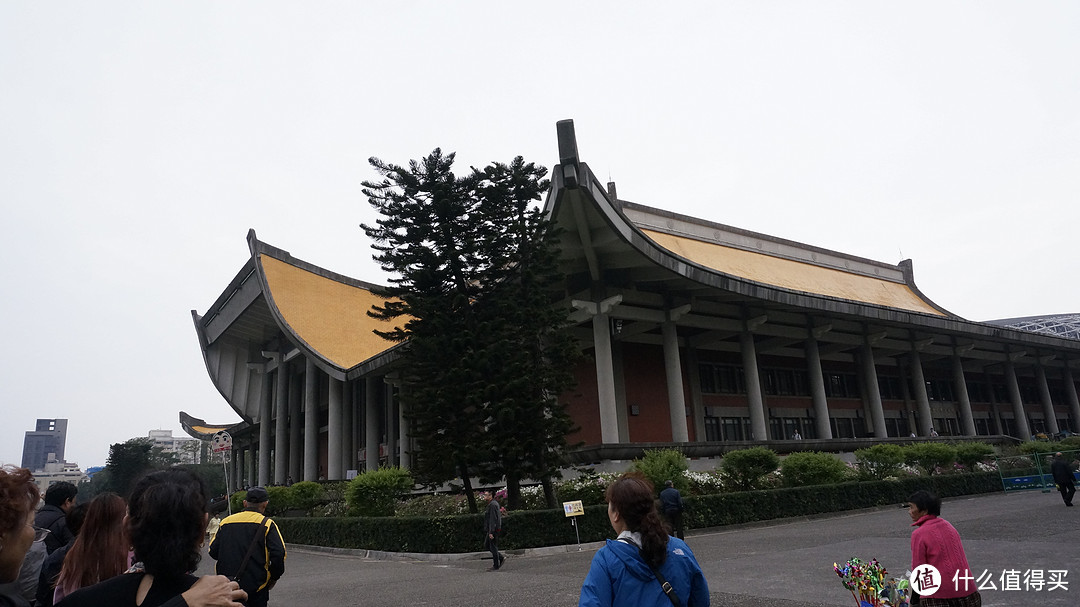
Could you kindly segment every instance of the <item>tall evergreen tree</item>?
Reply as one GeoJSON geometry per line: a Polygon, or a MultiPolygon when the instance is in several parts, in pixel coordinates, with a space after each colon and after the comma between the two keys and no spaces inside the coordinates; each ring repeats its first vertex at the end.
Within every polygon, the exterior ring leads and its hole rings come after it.
{"type": "Polygon", "coordinates": [[[552,290],[559,282],[553,227],[533,205],[546,188],[545,169],[517,158],[509,165],[497,163],[459,178],[452,171],[454,157],[436,149],[432,154],[405,167],[369,160],[383,180],[364,183],[364,195],[381,216],[374,226],[362,225],[378,253],[375,258],[392,276],[385,294],[388,299],[368,312],[373,317],[397,322],[392,329],[378,333],[391,340],[408,342],[402,368],[402,402],[419,450],[412,461],[417,476],[438,483],[460,475],[472,510],[476,508],[469,477],[476,473],[486,480],[507,477],[512,507],[518,505],[520,478],[547,478],[558,469],[558,455],[571,426],[568,415],[555,399],[571,382],[570,368],[575,350],[566,328],[565,312],[552,307],[552,290]]]}

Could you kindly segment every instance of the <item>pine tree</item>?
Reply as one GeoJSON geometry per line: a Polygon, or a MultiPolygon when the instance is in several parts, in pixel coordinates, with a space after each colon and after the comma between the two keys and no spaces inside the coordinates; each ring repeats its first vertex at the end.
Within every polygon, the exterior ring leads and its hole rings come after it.
{"type": "Polygon", "coordinates": [[[511,507],[518,505],[520,480],[524,477],[546,479],[556,472],[571,420],[556,399],[571,383],[570,370],[576,350],[567,329],[565,312],[552,305],[560,284],[554,228],[533,205],[546,188],[545,169],[517,158],[509,165],[497,163],[459,178],[452,172],[454,154],[434,153],[405,167],[369,160],[384,179],[365,183],[364,195],[381,216],[374,226],[362,226],[379,253],[374,258],[393,276],[384,303],[367,312],[373,317],[398,323],[392,329],[378,334],[395,341],[409,341],[402,361],[402,405],[418,446],[412,465],[418,477],[436,484],[460,475],[472,510],[477,510],[469,479],[475,473],[487,482],[506,476],[511,507]]]}

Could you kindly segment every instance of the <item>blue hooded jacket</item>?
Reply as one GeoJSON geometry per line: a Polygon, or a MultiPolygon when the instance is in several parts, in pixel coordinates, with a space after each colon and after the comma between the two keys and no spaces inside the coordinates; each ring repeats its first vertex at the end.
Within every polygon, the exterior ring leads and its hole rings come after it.
{"type": "MultiPolygon", "coordinates": [[[[594,557],[582,588],[579,600],[579,607],[672,607],[651,569],[640,557],[636,546],[619,541],[608,540],[605,547],[601,548],[594,557]]],[[[668,537],[667,556],[659,571],[672,586],[681,604],[686,607],[708,607],[710,603],[709,590],[701,569],[689,547],[683,541],[673,537],[668,537]]]]}

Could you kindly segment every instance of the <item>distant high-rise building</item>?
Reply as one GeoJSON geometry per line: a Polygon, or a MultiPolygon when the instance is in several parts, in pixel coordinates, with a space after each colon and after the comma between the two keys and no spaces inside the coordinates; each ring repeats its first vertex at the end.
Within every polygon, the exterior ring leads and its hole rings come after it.
{"type": "Polygon", "coordinates": [[[63,461],[66,442],[67,419],[37,419],[35,431],[26,431],[25,436],[22,463],[22,467],[27,468],[32,471],[43,470],[50,457],[55,461],[63,461]]]}
{"type": "Polygon", "coordinates": [[[173,430],[149,430],[148,437],[155,446],[162,448],[164,452],[177,454],[179,463],[186,464],[196,464],[201,462],[200,451],[200,441],[187,437],[173,437],[173,430]]]}

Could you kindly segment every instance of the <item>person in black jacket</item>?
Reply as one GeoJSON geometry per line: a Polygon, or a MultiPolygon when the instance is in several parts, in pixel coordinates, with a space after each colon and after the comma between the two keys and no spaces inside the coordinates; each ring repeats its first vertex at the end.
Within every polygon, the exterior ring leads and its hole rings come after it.
{"type": "MultiPolygon", "coordinates": [[[[46,557],[40,572],[35,607],[52,607],[54,588],[66,554],[73,544],[74,540],[46,557]]],[[[83,503],[75,506],[66,517],[67,528],[76,536],[79,532],[89,504],[83,503]]]]}
{"type": "Polygon", "coordinates": [[[216,572],[236,580],[248,594],[247,607],[262,607],[267,605],[269,592],[284,572],[286,553],[284,542],[277,525],[264,514],[268,503],[268,493],[264,487],[252,487],[247,492],[244,502],[245,509],[224,519],[209,547],[209,555],[217,561],[216,572]]]}
{"type": "Polygon", "coordinates": [[[487,507],[484,520],[485,545],[490,551],[492,555],[493,563],[491,570],[497,570],[501,567],[505,560],[505,556],[498,551],[498,539],[502,523],[501,508],[497,499],[493,496],[487,507]]]}
{"type": "Polygon", "coordinates": [[[664,515],[671,523],[675,536],[680,539],[684,539],[684,531],[682,517],[684,507],[680,492],[673,487],[673,480],[665,481],[666,488],[660,494],[661,510],[664,515]]]}
{"type": "Polygon", "coordinates": [[[1072,500],[1075,493],[1075,479],[1073,470],[1061,452],[1056,452],[1054,460],[1051,465],[1051,473],[1066,506],[1073,506],[1072,500]]]}
{"type": "Polygon", "coordinates": [[[68,528],[66,521],[66,515],[75,507],[75,500],[78,490],[71,482],[58,482],[50,485],[46,491],[42,508],[35,515],[34,526],[40,529],[46,529],[50,532],[45,538],[45,544],[48,555],[74,540],[74,535],[68,528]]]}

